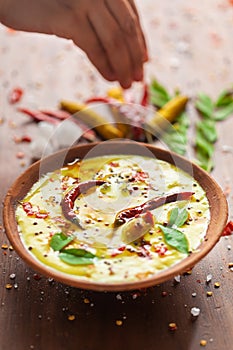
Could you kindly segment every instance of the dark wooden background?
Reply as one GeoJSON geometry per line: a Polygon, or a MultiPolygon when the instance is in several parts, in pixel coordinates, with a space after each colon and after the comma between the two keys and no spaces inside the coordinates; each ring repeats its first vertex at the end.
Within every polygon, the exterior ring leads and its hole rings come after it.
{"type": "MultiPolygon", "coordinates": [[[[206,349],[217,350],[233,350],[233,273],[227,265],[233,261],[233,237],[222,238],[209,255],[195,267],[191,275],[183,276],[178,284],[172,280],[147,290],[123,293],[98,293],[71,288],[37,275],[11,249],[1,225],[0,235],[0,350],[25,350],[29,349],[42,350],[71,350],[134,349],[153,350],[157,349],[194,350],[201,349],[200,340],[207,340],[206,349]],[[200,307],[200,314],[196,321],[192,319],[190,311],[192,307],[200,307]],[[172,333],[169,329],[169,322],[177,323],[177,330],[172,333]],[[212,274],[212,281],[207,285],[206,280],[207,274],[212,274]],[[207,291],[213,291],[211,298],[206,295],[207,291]],[[215,282],[221,283],[219,288],[214,287],[215,282]],[[7,289],[9,283],[13,288],[7,289]]],[[[10,31],[0,26],[0,196],[1,202],[12,182],[31,162],[31,152],[29,143],[14,143],[14,136],[30,135],[33,140],[38,137],[38,130],[35,124],[28,122],[28,118],[17,112],[17,105],[9,105],[8,98],[10,91],[16,86],[22,87],[25,92],[20,105],[35,108],[55,108],[61,98],[80,99],[98,94],[104,93],[109,85],[101,79],[86,59],[84,55],[69,42],[61,39],[10,31]],[[23,158],[19,159],[19,152],[23,152],[23,158]]],[[[150,80],[154,76],[171,90],[177,87],[193,98],[199,92],[209,93],[214,99],[222,89],[231,87],[233,83],[233,6],[229,0],[212,0],[189,2],[184,0],[164,1],[145,0],[138,3],[150,50],[150,60],[146,68],[146,79],[150,80]]],[[[219,139],[216,145],[214,177],[226,192],[229,204],[229,219],[233,218],[233,194],[232,190],[233,156],[233,117],[218,124],[219,139]]],[[[189,118],[195,118],[195,114],[191,109],[189,118]]],[[[190,134],[190,147],[193,139],[190,134]]]]}

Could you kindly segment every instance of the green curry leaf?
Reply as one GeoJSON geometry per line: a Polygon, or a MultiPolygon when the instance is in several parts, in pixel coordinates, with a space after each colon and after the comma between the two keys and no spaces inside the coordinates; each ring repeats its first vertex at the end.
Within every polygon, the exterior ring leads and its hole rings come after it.
{"type": "Polygon", "coordinates": [[[95,258],[95,255],[83,249],[77,249],[74,248],[70,249],[66,249],[61,251],[59,255],[59,257],[62,261],[71,265],[88,265],[93,264],[93,258],[95,258]]]}
{"type": "Polygon", "coordinates": [[[216,102],[215,105],[216,107],[220,107],[228,105],[233,102],[233,90],[223,90],[218,97],[216,102]]]}
{"type": "Polygon", "coordinates": [[[186,152],[187,144],[187,133],[189,125],[189,119],[187,113],[184,112],[180,114],[180,115],[176,120],[176,122],[162,135],[162,139],[171,150],[183,156],[186,152]]]}
{"type": "Polygon", "coordinates": [[[219,121],[225,120],[226,118],[232,114],[233,114],[233,102],[225,106],[220,108],[214,112],[213,116],[214,120],[219,121]]]}
{"type": "Polygon", "coordinates": [[[207,95],[203,93],[199,93],[201,94],[198,94],[198,97],[195,104],[196,109],[205,117],[210,118],[212,118],[214,109],[214,103],[211,98],[207,95]]]}
{"type": "Polygon", "coordinates": [[[173,227],[173,226],[177,227],[181,227],[187,221],[188,217],[188,212],[185,208],[181,208],[175,207],[169,213],[169,224],[168,222],[169,227],[173,227]]]}
{"type": "Polygon", "coordinates": [[[188,241],[185,235],[180,231],[173,228],[162,226],[164,225],[158,225],[159,227],[162,231],[164,235],[164,238],[166,243],[180,252],[186,254],[188,254],[189,250],[189,246],[188,241]]]}
{"type": "Polygon", "coordinates": [[[202,137],[211,143],[212,143],[216,142],[217,138],[216,124],[215,121],[209,119],[205,119],[197,123],[196,127],[198,132],[204,136],[202,137]]]}
{"type": "Polygon", "coordinates": [[[55,251],[59,251],[63,249],[65,247],[71,242],[73,241],[75,237],[73,236],[66,236],[65,234],[61,233],[57,233],[53,235],[50,241],[50,247],[55,251]]]}
{"type": "Polygon", "coordinates": [[[154,79],[151,84],[150,87],[150,97],[151,103],[155,106],[160,108],[164,106],[171,98],[171,97],[164,86],[159,83],[156,79],[154,79]]]}

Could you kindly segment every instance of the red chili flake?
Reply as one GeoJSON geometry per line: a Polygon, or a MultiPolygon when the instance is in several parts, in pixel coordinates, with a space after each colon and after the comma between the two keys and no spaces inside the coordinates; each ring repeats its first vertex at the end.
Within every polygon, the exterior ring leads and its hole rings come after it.
{"type": "Polygon", "coordinates": [[[145,181],[145,178],[146,180],[149,176],[148,173],[141,171],[138,172],[129,179],[130,182],[135,181],[145,181]]]}
{"type": "Polygon", "coordinates": [[[110,162],[109,165],[113,167],[119,167],[119,163],[117,162],[110,162]]]}
{"type": "Polygon", "coordinates": [[[10,92],[9,99],[10,104],[14,104],[20,101],[23,95],[23,93],[24,93],[22,88],[18,87],[15,88],[10,92]]]}
{"type": "Polygon", "coordinates": [[[168,250],[166,246],[162,245],[157,246],[155,248],[155,252],[158,253],[159,256],[161,257],[165,256],[165,255],[167,251],[168,250]]]}
{"type": "Polygon", "coordinates": [[[25,142],[30,143],[32,140],[30,136],[28,135],[23,135],[21,138],[21,142],[25,142]]]}
{"type": "Polygon", "coordinates": [[[44,219],[48,217],[49,213],[45,211],[43,211],[38,208],[38,209],[36,212],[33,208],[32,204],[29,202],[25,202],[23,203],[22,204],[23,210],[24,210],[27,215],[27,216],[31,216],[39,219],[44,219]]]}
{"type": "Polygon", "coordinates": [[[122,246],[117,249],[120,251],[124,251],[126,248],[126,246],[122,246]]]}
{"type": "Polygon", "coordinates": [[[26,155],[22,152],[18,152],[17,151],[16,156],[18,159],[23,159],[25,156],[26,155]]]}
{"type": "Polygon", "coordinates": [[[222,233],[222,236],[228,236],[232,234],[233,232],[233,221],[229,221],[225,227],[222,233]]]}
{"type": "Polygon", "coordinates": [[[46,212],[37,212],[36,214],[35,212],[35,217],[39,219],[44,219],[48,217],[48,213],[46,212]]]}
{"type": "Polygon", "coordinates": [[[40,275],[36,274],[34,274],[33,277],[36,281],[39,281],[42,277],[40,275]]]}
{"type": "Polygon", "coordinates": [[[24,135],[20,137],[16,136],[13,137],[14,142],[17,143],[25,142],[30,143],[32,141],[31,137],[27,135],[24,135]]]}

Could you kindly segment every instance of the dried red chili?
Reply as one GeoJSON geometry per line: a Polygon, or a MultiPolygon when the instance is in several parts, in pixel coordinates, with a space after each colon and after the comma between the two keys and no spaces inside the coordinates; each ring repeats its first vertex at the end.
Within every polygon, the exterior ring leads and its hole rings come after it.
{"type": "Polygon", "coordinates": [[[49,122],[49,123],[57,125],[59,122],[58,120],[53,117],[50,116],[46,114],[36,110],[36,111],[27,108],[23,108],[22,107],[18,108],[18,111],[23,113],[29,116],[37,122],[46,121],[44,122],[49,122]]]}
{"type": "Polygon", "coordinates": [[[92,180],[90,181],[82,182],[70,190],[61,201],[61,205],[64,216],[69,220],[77,223],[77,216],[74,211],[74,209],[73,211],[75,199],[76,200],[80,194],[84,193],[89,189],[95,186],[99,186],[107,182],[104,181],[96,180],[92,180]]]}
{"type": "Polygon", "coordinates": [[[24,92],[22,88],[17,87],[13,89],[10,93],[9,98],[9,102],[12,104],[14,104],[20,101],[23,95],[23,91],[24,92]]]}
{"type": "Polygon", "coordinates": [[[111,101],[111,99],[106,97],[96,97],[98,96],[90,98],[85,101],[86,104],[97,102],[102,103],[110,103],[111,101]]]}
{"type": "Polygon", "coordinates": [[[56,119],[61,120],[65,120],[70,118],[71,116],[71,114],[69,112],[61,110],[50,110],[44,109],[39,111],[40,112],[56,119]]]}
{"type": "Polygon", "coordinates": [[[156,197],[147,201],[141,205],[130,208],[125,209],[121,211],[116,215],[114,224],[117,226],[124,224],[126,221],[130,219],[147,211],[149,211],[157,208],[167,203],[184,200],[190,199],[190,197],[195,193],[193,192],[182,192],[178,193],[174,193],[166,196],[156,197]]]}

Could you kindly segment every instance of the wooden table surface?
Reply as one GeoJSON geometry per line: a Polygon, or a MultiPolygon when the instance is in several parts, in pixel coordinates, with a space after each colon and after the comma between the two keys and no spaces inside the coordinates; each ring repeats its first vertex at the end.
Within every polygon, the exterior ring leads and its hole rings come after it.
{"type": "MultiPolygon", "coordinates": [[[[228,266],[229,262],[233,262],[233,240],[232,236],[222,238],[210,254],[201,261],[193,270],[191,275],[182,276],[179,284],[172,280],[144,291],[113,293],[100,293],[76,289],[39,276],[26,265],[9,246],[2,225],[0,231],[0,299],[0,350],[53,350],[73,349],[86,350],[133,350],[153,350],[157,349],[194,350],[201,349],[200,340],[207,340],[206,349],[215,350],[233,350],[233,273],[228,266]],[[190,314],[191,307],[199,307],[200,316],[194,321],[190,314]],[[171,332],[168,327],[170,322],[177,323],[177,331],[171,332]],[[213,279],[208,285],[205,280],[210,273],[213,279]],[[207,297],[207,291],[213,291],[212,297],[207,297]],[[219,288],[214,287],[215,282],[221,283],[219,288]],[[3,249],[3,245],[7,245],[8,249],[3,249]],[[9,283],[13,288],[7,289],[9,283]]],[[[0,199],[3,200],[7,190],[18,175],[24,171],[31,162],[30,144],[14,142],[14,136],[31,135],[33,140],[38,137],[38,127],[17,111],[19,105],[34,108],[55,108],[61,98],[66,98],[79,100],[97,94],[103,94],[109,86],[98,74],[79,50],[70,42],[61,39],[35,34],[12,32],[0,26],[0,199]],[[8,101],[9,92],[17,85],[24,89],[23,100],[17,105],[11,105],[8,101]],[[22,151],[25,158],[18,159],[22,151]]],[[[145,0],[138,4],[150,51],[150,61],[146,67],[146,80],[155,77],[172,91],[177,87],[193,98],[199,92],[206,92],[214,98],[225,88],[231,88],[233,81],[233,8],[231,0],[197,0],[193,3],[182,0],[169,1],[145,0]]],[[[215,166],[213,176],[227,193],[229,205],[229,219],[233,219],[233,175],[233,117],[227,120],[218,124],[219,139],[215,148],[215,166]]],[[[192,111],[190,117],[192,124],[192,111]]]]}

